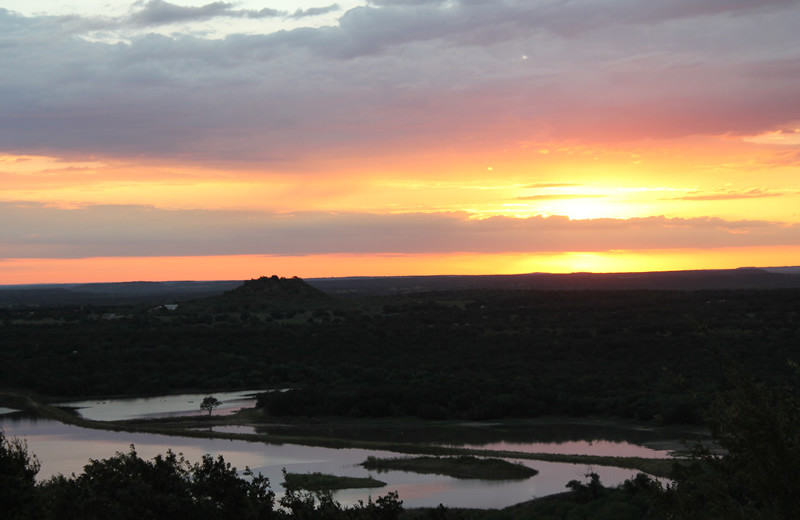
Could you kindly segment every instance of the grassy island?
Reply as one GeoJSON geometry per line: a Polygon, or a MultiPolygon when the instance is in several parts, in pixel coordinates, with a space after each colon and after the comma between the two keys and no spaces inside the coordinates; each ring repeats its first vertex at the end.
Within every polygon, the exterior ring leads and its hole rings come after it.
{"type": "Polygon", "coordinates": [[[357,477],[339,476],[315,472],[313,473],[285,473],[284,478],[283,487],[289,489],[301,489],[311,491],[346,489],[359,488],[377,488],[386,486],[386,483],[371,477],[357,477]]]}
{"type": "Polygon", "coordinates": [[[518,463],[513,463],[500,459],[469,456],[447,457],[432,457],[428,456],[416,457],[379,458],[370,456],[362,465],[367,469],[379,471],[397,470],[433,474],[445,475],[463,479],[503,480],[528,478],[536,475],[538,471],[518,463]]]}

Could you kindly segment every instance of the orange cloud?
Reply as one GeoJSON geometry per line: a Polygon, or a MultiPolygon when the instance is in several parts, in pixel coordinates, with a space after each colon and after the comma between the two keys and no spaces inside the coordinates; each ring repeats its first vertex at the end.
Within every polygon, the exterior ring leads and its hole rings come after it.
{"type": "MultiPolygon", "coordinates": [[[[740,192],[732,191],[728,191],[721,193],[711,193],[703,194],[691,193],[684,196],[675,198],[679,200],[695,201],[724,200],[751,199],[757,198],[778,197],[787,195],[787,193],[768,192],[761,189],[752,189],[740,192]]],[[[794,195],[797,193],[788,193],[794,195]]]]}

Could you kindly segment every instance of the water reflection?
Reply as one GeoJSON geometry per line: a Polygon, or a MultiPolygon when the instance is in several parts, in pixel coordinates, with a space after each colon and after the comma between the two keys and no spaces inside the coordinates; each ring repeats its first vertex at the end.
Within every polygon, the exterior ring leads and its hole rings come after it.
{"type": "MultiPolygon", "coordinates": [[[[335,449],[284,444],[276,445],[239,440],[201,439],[150,434],[86,429],[53,421],[13,414],[0,416],[0,425],[7,435],[26,439],[30,452],[36,454],[42,464],[39,479],[58,474],[80,473],[90,458],[103,459],[128,450],[133,443],[139,455],[147,459],[171,449],[192,461],[199,461],[204,454],[223,455],[226,460],[241,470],[247,466],[269,478],[275,492],[281,494],[282,470],[304,473],[317,471],[339,475],[362,477],[369,473],[358,465],[370,455],[380,457],[397,456],[388,452],[357,449],[335,449]]],[[[344,504],[351,504],[370,496],[376,497],[397,490],[406,507],[434,507],[442,503],[450,507],[500,508],[536,497],[563,492],[568,481],[582,478],[590,469],[585,466],[534,461],[519,461],[540,471],[537,476],[519,481],[486,481],[462,480],[436,475],[425,475],[396,471],[381,472],[380,479],[388,483],[385,488],[366,490],[347,490],[336,492],[334,497],[344,504]]],[[[635,470],[601,467],[593,467],[605,485],[616,485],[635,474],[635,470]]]]}
{"type": "MultiPolygon", "coordinates": [[[[100,399],[61,403],[57,405],[76,409],[81,416],[89,420],[108,421],[156,418],[208,414],[200,408],[200,404],[205,396],[210,394],[181,394],[177,395],[124,399],[100,399]]],[[[263,391],[218,392],[212,395],[223,403],[213,411],[213,415],[230,415],[243,408],[252,407],[255,402],[255,395],[263,391]]]]}
{"type": "MultiPolygon", "coordinates": [[[[245,425],[218,425],[210,428],[211,431],[217,433],[224,433],[247,434],[258,434],[259,432],[255,426],[245,425]]],[[[205,428],[196,428],[199,430],[204,430],[209,431],[205,428]]]]}
{"type": "MultiPolygon", "coordinates": [[[[667,457],[672,449],[679,449],[682,445],[675,440],[700,435],[696,432],[633,428],[601,423],[570,423],[565,421],[555,424],[534,420],[523,420],[498,423],[457,423],[436,424],[417,422],[388,420],[383,422],[377,421],[367,423],[338,421],[325,427],[325,435],[330,437],[349,438],[361,440],[412,443],[485,450],[512,451],[527,453],[544,453],[661,458],[667,457]]],[[[320,434],[320,424],[308,426],[296,425],[265,425],[258,428],[258,433],[264,433],[315,436],[320,434]]]]}
{"type": "Polygon", "coordinates": [[[594,441],[569,441],[557,443],[530,442],[526,443],[514,442],[502,442],[471,444],[464,444],[450,445],[467,448],[503,451],[514,451],[526,453],[541,453],[570,454],[651,458],[664,458],[669,456],[670,451],[655,449],[645,446],[641,446],[625,442],[618,442],[602,440],[594,441]]]}
{"type": "MultiPolygon", "coordinates": [[[[332,437],[393,442],[408,442],[488,450],[545,453],[662,458],[668,456],[671,449],[680,449],[673,440],[665,440],[661,432],[649,429],[624,427],[606,423],[534,422],[521,420],[499,423],[463,423],[455,425],[388,421],[372,423],[339,421],[327,428],[325,435],[332,437]]],[[[198,406],[206,394],[183,394],[145,398],[92,400],[62,403],[62,406],[76,408],[83,417],[94,420],[108,421],[206,414],[198,406]]],[[[222,433],[255,433],[309,436],[320,436],[319,424],[308,427],[296,425],[237,426],[213,426],[211,431],[222,433]]],[[[236,392],[223,392],[214,394],[223,404],[212,412],[216,415],[228,415],[255,404],[255,396],[261,390],[248,390],[236,392]]]]}

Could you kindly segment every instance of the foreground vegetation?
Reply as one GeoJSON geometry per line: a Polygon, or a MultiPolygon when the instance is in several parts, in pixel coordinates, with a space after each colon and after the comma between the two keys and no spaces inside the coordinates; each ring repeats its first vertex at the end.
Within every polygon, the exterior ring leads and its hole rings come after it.
{"type": "Polygon", "coordinates": [[[258,475],[248,478],[240,477],[235,469],[220,456],[215,459],[206,454],[200,463],[192,464],[171,452],[148,461],[140,458],[132,445],[129,453],[119,453],[108,459],[90,461],[79,476],[56,476],[37,485],[34,478],[38,470],[38,463],[21,441],[5,439],[0,431],[0,499],[6,519],[108,520],[139,520],[143,518],[155,520],[275,519],[312,518],[326,511],[342,518],[381,518],[387,520],[395,519],[402,510],[402,502],[393,493],[376,501],[345,508],[331,500],[329,494],[313,495],[291,487],[277,502],[268,480],[258,475]]]}

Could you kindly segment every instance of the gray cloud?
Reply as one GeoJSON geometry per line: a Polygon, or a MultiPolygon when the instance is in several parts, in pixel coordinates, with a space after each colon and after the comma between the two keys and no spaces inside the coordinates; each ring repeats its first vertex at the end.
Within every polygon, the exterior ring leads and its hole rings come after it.
{"type": "Polygon", "coordinates": [[[234,4],[226,2],[213,2],[200,7],[192,7],[176,5],[162,0],[150,0],[145,3],[138,3],[142,8],[133,12],[128,18],[124,19],[123,23],[131,23],[142,26],[154,26],[179,22],[205,20],[217,17],[258,18],[275,17],[280,16],[282,12],[274,9],[266,8],[259,10],[233,10],[234,4]]]}
{"type": "Polygon", "coordinates": [[[434,5],[436,6],[444,4],[447,0],[369,0],[369,4],[377,6],[417,6],[434,5]]]}
{"type": "Polygon", "coordinates": [[[69,258],[99,256],[163,256],[252,254],[295,255],[338,253],[440,253],[463,252],[489,253],[510,252],[591,251],[781,245],[796,245],[800,239],[800,226],[785,226],[763,221],[729,221],[710,217],[686,219],[658,217],[623,219],[570,220],[565,217],[534,217],[523,219],[496,217],[475,221],[460,213],[386,215],[354,213],[312,213],[280,214],[253,212],[187,210],[171,211],[145,206],[90,206],[78,209],[57,209],[33,203],[0,203],[0,220],[19,224],[0,228],[0,249],[5,257],[69,258]]]}
{"type": "Polygon", "coordinates": [[[291,18],[303,18],[323,15],[340,10],[342,8],[336,3],[323,7],[316,7],[305,9],[298,9],[288,17],[291,18]]]}
{"type": "MultiPolygon", "coordinates": [[[[80,33],[135,21],[142,26],[221,17],[275,16],[271,11],[238,10],[226,1],[191,8],[154,0],[135,8],[128,22],[46,17],[28,18],[0,9],[0,68],[15,71],[0,78],[0,151],[65,156],[107,155],[172,158],[202,162],[249,161],[281,168],[297,157],[331,156],[352,157],[446,146],[472,150],[477,146],[504,148],[532,137],[600,142],[699,135],[752,134],[787,125],[799,118],[800,93],[792,74],[779,72],[780,64],[800,61],[800,35],[796,29],[800,6],[795,2],[692,2],[677,0],[650,3],[627,0],[560,2],[379,2],[345,12],[338,25],[212,40],[186,36],[133,35],[129,42],[111,44],[79,38],[80,33]]],[[[334,8],[330,6],[302,11],[307,16],[334,8]]]]}

